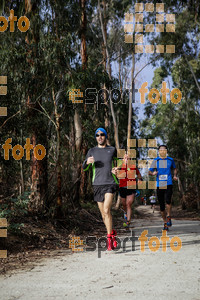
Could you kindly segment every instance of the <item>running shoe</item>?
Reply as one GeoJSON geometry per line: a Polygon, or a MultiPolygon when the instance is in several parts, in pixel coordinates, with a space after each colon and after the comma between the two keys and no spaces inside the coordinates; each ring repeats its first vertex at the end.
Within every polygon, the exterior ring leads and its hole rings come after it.
{"type": "Polygon", "coordinates": [[[169,227],[173,226],[172,225],[171,217],[169,216],[167,216],[167,226],[169,227]]]}
{"type": "Polygon", "coordinates": [[[113,250],[113,245],[112,238],[111,234],[107,234],[107,250],[109,251],[113,250]]]}
{"type": "Polygon", "coordinates": [[[128,213],[124,212],[124,218],[127,223],[127,214],[128,213]]]}
{"type": "Polygon", "coordinates": [[[168,231],[168,228],[167,223],[164,223],[164,228],[162,229],[168,231]]]}
{"type": "Polygon", "coordinates": [[[131,221],[128,221],[123,223],[123,227],[127,228],[128,226],[129,228],[130,222],[131,221]]]}

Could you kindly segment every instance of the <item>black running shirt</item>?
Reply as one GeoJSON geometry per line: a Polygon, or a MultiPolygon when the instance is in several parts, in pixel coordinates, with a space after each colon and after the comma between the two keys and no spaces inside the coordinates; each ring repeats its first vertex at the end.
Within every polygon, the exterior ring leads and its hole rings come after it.
{"type": "Polygon", "coordinates": [[[92,164],[92,168],[93,173],[92,182],[93,185],[103,185],[118,184],[116,177],[111,171],[114,166],[114,162],[117,158],[117,152],[115,147],[109,146],[108,145],[104,148],[101,148],[97,146],[90,149],[89,150],[83,163],[83,167],[84,171],[87,171],[92,164]],[[87,159],[93,155],[95,163],[87,165],[87,159]]]}

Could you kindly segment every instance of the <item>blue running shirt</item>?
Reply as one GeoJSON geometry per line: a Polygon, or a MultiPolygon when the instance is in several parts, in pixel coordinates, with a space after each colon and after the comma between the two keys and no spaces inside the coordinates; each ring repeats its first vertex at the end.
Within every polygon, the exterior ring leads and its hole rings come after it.
{"type": "Polygon", "coordinates": [[[155,158],[152,163],[149,169],[151,172],[158,171],[157,178],[157,187],[162,187],[168,185],[172,185],[172,177],[171,170],[176,168],[174,160],[171,157],[167,156],[167,157],[163,159],[159,157],[155,158]]]}

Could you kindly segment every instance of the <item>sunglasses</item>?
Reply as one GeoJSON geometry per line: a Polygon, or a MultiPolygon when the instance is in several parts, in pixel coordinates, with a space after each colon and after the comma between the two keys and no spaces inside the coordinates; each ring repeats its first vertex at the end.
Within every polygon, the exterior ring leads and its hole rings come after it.
{"type": "Polygon", "coordinates": [[[96,137],[102,136],[106,136],[105,135],[104,133],[99,133],[101,134],[96,134],[96,137]]]}

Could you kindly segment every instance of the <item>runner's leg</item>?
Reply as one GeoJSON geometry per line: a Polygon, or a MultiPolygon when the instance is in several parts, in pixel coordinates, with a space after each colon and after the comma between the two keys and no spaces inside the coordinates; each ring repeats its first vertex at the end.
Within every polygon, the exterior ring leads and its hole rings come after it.
{"type": "Polygon", "coordinates": [[[123,207],[124,213],[124,218],[127,223],[127,211],[126,198],[121,198],[121,202],[123,207]]]}
{"type": "Polygon", "coordinates": [[[165,190],[163,189],[157,189],[157,195],[160,206],[161,215],[163,219],[164,223],[168,222],[166,220],[165,202],[165,190]]]}
{"type": "Polygon", "coordinates": [[[173,189],[172,185],[168,185],[167,188],[166,195],[166,199],[167,215],[167,224],[168,226],[172,226],[171,215],[172,206],[171,199],[173,193],[173,189]]]}
{"type": "Polygon", "coordinates": [[[167,216],[170,216],[171,217],[172,204],[168,204],[166,203],[167,212],[167,216]]]}
{"type": "Polygon", "coordinates": [[[104,211],[104,202],[97,202],[98,204],[99,209],[101,213],[104,224],[105,224],[105,220],[104,211]]]}
{"type": "Polygon", "coordinates": [[[106,193],[105,195],[105,199],[103,203],[104,203],[103,210],[104,211],[105,223],[108,235],[109,234],[111,234],[112,230],[112,223],[111,208],[114,194],[110,193],[106,193]]]}
{"type": "Polygon", "coordinates": [[[171,199],[173,192],[173,190],[172,185],[168,185],[170,186],[167,186],[166,197],[166,204],[167,212],[167,216],[170,216],[171,218],[171,212],[172,208],[171,199]]]}
{"type": "Polygon", "coordinates": [[[132,208],[133,207],[131,207],[134,201],[135,194],[131,194],[133,195],[128,195],[126,198],[127,212],[127,221],[129,222],[131,220],[132,208]]]}
{"type": "Polygon", "coordinates": [[[121,201],[123,208],[124,211],[127,212],[126,199],[127,198],[122,198],[121,196],[121,201]]]}
{"type": "Polygon", "coordinates": [[[168,222],[166,220],[166,211],[164,210],[165,211],[161,211],[161,213],[164,223],[168,222]]]}

